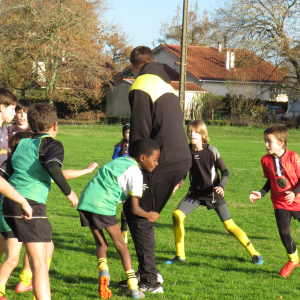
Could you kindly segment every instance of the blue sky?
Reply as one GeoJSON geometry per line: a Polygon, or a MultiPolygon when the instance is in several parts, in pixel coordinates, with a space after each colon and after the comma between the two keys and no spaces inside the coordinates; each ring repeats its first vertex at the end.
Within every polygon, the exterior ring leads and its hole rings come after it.
{"type": "MultiPolygon", "coordinates": [[[[165,22],[169,20],[175,15],[175,11],[178,5],[183,6],[183,0],[152,0],[148,1],[142,0],[131,0],[127,1],[123,0],[111,0],[111,2],[113,9],[107,13],[107,19],[115,22],[122,26],[124,31],[126,32],[131,40],[131,44],[135,47],[140,45],[144,45],[153,48],[153,41],[160,37],[159,32],[162,22],[165,22]]],[[[213,12],[218,5],[216,0],[198,0],[199,11],[207,10],[209,12],[213,12]]],[[[189,7],[195,4],[197,0],[189,0],[189,7]]]]}

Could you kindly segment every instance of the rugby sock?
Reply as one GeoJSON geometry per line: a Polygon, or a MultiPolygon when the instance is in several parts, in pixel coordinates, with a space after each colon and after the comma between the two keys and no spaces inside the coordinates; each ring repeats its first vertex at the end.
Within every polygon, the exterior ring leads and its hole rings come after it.
{"type": "Polygon", "coordinates": [[[98,270],[99,274],[102,270],[104,270],[108,271],[108,267],[106,258],[99,258],[98,261],[98,270]]]}
{"type": "Polygon", "coordinates": [[[298,263],[299,260],[298,253],[297,249],[294,253],[290,254],[288,254],[288,257],[289,261],[290,261],[294,263],[298,263]]]}
{"type": "Polygon", "coordinates": [[[20,278],[20,282],[26,287],[30,286],[31,284],[32,277],[32,273],[31,270],[25,270],[23,269],[20,274],[19,276],[20,278]]]}
{"type": "Polygon", "coordinates": [[[48,272],[50,267],[50,266],[52,258],[51,260],[51,258],[47,258],[48,272]]]}
{"type": "Polygon", "coordinates": [[[129,289],[130,290],[134,290],[138,289],[138,282],[137,278],[133,269],[131,270],[125,271],[126,276],[127,278],[127,282],[129,289]]]}
{"type": "Polygon", "coordinates": [[[186,259],[185,255],[184,244],[184,235],[185,233],[184,226],[183,222],[186,216],[185,215],[182,211],[177,209],[172,215],[173,221],[173,228],[175,241],[176,247],[176,255],[181,257],[184,261],[186,259]]]}
{"type": "Polygon", "coordinates": [[[5,296],[5,285],[0,284],[0,296],[5,296]]]}
{"type": "Polygon", "coordinates": [[[260,255],[254,248],[252,244],[243,230],[242,230],[236,225],[232,219],[230,219],[228,220],[223,222],[223,224],[228,231],[235,236],[246,249],[250,254],[252,258],[255,255],[260,255]]]}

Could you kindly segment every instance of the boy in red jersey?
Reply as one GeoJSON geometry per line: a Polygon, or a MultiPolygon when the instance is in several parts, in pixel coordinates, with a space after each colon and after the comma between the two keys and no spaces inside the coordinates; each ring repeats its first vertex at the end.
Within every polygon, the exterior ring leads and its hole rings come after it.
{"type": "Polygon", "coordinates": [[[276,124],[271,126],[264,131],[265,146],[268,154],[262,157],[261,161],[265,178],[267,178],[267,182],[260,191],[253,191],[249,198],[252,203],[263,197],[267,192],[271,190],[271,199],[273,203],[278,228],[281,239],[287,251],[289,261],[285,264],[280,273],[281,277],[286,277],[290,275],[291,271],[295,268],[299,266],[299,260],[298,253],[295,242],[291,236],[290,229],[291,216],[300,221],[300,157],[295,153],[286,148],[289,134],[287,128],[281,124],[276,124]]]}

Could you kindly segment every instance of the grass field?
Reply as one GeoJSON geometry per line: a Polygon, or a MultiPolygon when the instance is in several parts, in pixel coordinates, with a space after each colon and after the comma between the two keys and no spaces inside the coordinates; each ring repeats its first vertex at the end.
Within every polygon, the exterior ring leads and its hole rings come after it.
{"type": "MultiPolygon", "coordinates": [[[[281,268],[287,261],[286,252],[280,240],[276,225],[273,208],[269,194],[254,205],[249,202],[248,197],[252,190],[259,190],[265,182],[259,159],[266,153],[263,140],[262,129],[242,127],[208,127],[210,143],[218,148],[229,170],[230,175],[225,194],[225,198],[234,221],[246,232],[256,248],[264,256],[264,265],[254,266],[248,253],[234,237],[228,234],[214,211],[207,211],[204,207],[200,208],[187,217],[185,221],[186,237],[185,241],[187,260],[187,264],[165,265],[165,260],[173,258],[175,251],[171,216],[180,201],[185,195],[189,186],[188,179],[179,191],[169,201],[156,224],[156,256],[157,266],[164,278],[164,294],[146,294],[148,299],[300,299],[300,268],[296,270],[286,279],[280,277],[279,272],[281,268]]],[[[69,202],[54,184],[48,198],[48,217],[53,227],[53,240],[56,247],[50,269],[50,277],[53,300],[67,299],[74,300],[99,299],[97,291],[97,265],[94,242],[89,230],[81,228],[77,211],[71,208],[69,202]]],[[[60,126],[57,138],[64,144],[65,152],[64,169],[74,169],[85,168],[90,162],[95,161],[101,166],[111,160],[114,145],[120,140],[121,126],[85,126],[60,126]]],[[[127,299],[118,289],[118,281],[126,278],[118,255],[111,241],[109,239],[108,261],[111,277],[112,299],[127,299]]],[[[21,296],[13,291],[18,281],[18,275],[21,269],[21,262],[7,283],[6,297],[10,300],[17,299],[32,299],[31,291],[21,296]]],[[[95,173],[69,181],[72,189],[79,195],[87,183],[95,173]]],[[[290,130],[289,149],[299,153],[299,130],[290,130]]],[[[300,243],[300,224],[293,219],[291,227],[294,239],[300,243]]],[[[129,237],[128,247],[131,254],[134,269],[137,270],[137,262],[132,241],[129,237]]],[[[121,204],[116,211],[119,217],[121,204]]]]}

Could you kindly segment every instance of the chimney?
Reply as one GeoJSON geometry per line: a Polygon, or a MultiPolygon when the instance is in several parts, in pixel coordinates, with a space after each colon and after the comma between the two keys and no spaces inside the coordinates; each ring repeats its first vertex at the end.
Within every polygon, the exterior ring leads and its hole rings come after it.
{"type": "Polygon", "coordinates": [[[220,40],[218,43],[218,50],[221,54],[222,52],[222,43],[220,40]]]}
{"type": "Polygon", "coordinates": [[[226,53],[226,57],[225,66],[227,70],[234,69],[235,53],[233,51],[227,50],[226,53]]]}

